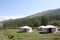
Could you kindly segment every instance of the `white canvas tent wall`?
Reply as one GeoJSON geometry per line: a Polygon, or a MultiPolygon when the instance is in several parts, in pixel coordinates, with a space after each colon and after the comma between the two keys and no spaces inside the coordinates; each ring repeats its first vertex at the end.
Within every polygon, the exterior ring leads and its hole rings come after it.
{"type": "Polygon", "coordinates": [[[37,28],[42,29],[42,32],[49,32],[54,33],[58,32],[58,30],[56,26],[50,25],[46,25],[48,26],[41,26],[37,28]]]}
{"type": "Polygon", "coordinates": [[[42,28],[46,27],[42,25],[43,26],[39,26],[38,29],[38,31],[42,31],[42,28]]]}
{"type": "Polygon", "coordinates": [[[25,28],[26,30],[27,28],[27,32],[32,32],[32,28],[28,26],[24,26],[20,28],[20,31],[23,32],[25,28]]]}

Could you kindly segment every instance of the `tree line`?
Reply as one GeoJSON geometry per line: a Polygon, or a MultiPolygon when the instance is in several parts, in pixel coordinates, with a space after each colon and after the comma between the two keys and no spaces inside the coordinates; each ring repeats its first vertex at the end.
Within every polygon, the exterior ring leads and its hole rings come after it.
{"type": "MultiPolygon", "coordinates": [[[[3,26],[5,28],[18,28],[22,26],[28,26],[33,27],[37,27],[41,25],[49,25],[47,24],[57,25],[58,23],[58,21],[60,21],[60,15],[57,15],[53,17],[54,16],[42,15],[44,16],[40,16],[31,18],[27,18],[17,19],[9,21],[4,21],[3,26]]],[[[60,24],[59,25],[60,27],[60,24]]],[[[59,23],[60,23],[60,22],[59,22],[59,23]]]]}

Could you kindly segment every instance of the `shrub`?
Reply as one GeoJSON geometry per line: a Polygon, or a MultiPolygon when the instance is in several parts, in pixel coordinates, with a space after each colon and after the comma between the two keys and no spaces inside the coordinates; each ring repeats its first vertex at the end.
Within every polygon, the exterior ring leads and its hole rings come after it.
{"type": "Polygon", "coordinates": [[[12,35],[8,35],[9,40],[10,39],[14,38],[14,36],[12,35]]]}

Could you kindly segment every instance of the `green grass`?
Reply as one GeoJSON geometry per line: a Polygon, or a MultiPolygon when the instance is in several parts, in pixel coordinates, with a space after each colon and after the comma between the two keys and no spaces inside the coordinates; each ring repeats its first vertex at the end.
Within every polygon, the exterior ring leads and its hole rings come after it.
{"type": "Polygon", "coordinates": [[[0,40],[2,39],[3,34],[3,30],[1,28],[0,30],[0,40]]]}
{"type": "MultiPolygon", "coordinates": [[[[30,33],[18,33],[20,29],[6,29],[3,31],[3,34],[4,35],[6,40],[60,40],[60,31],[57,33],[54,34],[54,33],[50,33],[50,34],[41,34],[37,31],[37,29],[33,29],[33,32],[30,33]],[[13,36],[13,37],[12,36],[13,36]],[[12,37],[12,38],[11,37],[12,37]]],[[[2,32],[1,32],[2,30],[0,30],[0,35],[2,34],[2,32]]]]}

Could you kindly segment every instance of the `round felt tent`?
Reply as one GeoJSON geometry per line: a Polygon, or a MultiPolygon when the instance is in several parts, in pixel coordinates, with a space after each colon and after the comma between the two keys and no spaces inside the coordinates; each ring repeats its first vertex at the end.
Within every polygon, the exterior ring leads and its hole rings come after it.
{"type": "Polygon", "coordinates": [[[58,30],[56,26],[50,25],[46,25],[48,26],[40,26],[39,29],[41,29],[42,32],[49,33],[54,33],[58,32],[58,30]]]}
{"type": "Polygon", "coordinates": [[[47,25],[46,28],[47,28],[47,32],[50,33],[54,33],[58,32],[58,30],[56,26],[51,25],[47,25]]]}
{"type": "Polygon", "coordinates": [[[28,26],[24,26],[20,28],[20,32],[32,32],[32,28],[28,26]]]}
{"type": "Polygon", "coordinates": [[[42,31],[42,28],[46,27],[42,25],[43,26],[39,26],[38,29],[38,31],[42,31]]]}

